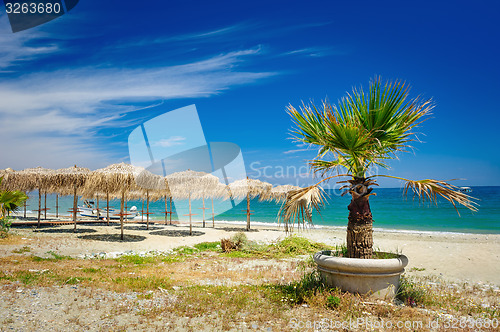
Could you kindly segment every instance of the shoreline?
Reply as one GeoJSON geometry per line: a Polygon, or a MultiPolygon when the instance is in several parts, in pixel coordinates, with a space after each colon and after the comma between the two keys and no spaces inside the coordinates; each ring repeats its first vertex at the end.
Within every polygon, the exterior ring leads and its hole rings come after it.
{"type": "MultiPolygon", "coordinates": [[[[415,234],[424,234],[431,235],[435,234],[452,235],[469,235],[500,236],[500,233],[474,232],[449,231],[443,230],[428,230],[406,229],[401,229],[378,227],[373,227],[374,233],[392,233],[415,234]]],[[[315,224],[312,226],[307,226],[306,229],[317,230],[325,229],[328,230],[342,230],[346,231],[347,225],[343,226],[327,225],[319,225],[315,224]]],[[[49,221],[63,221],[71,222],[72,215],[60,214],[57,219],[54,214],[47,214],[47,219],[41,219],[41,223],[49,221]]],[[[281,226],[276,222],[251,221],[251,225],[262,227],[272,227],[284,230],[283,226],[281,226]]],[[[246,221],[226,220],[215,220],[215,223],[241,226],[242,225],[246,225],[246,221]]],[[[77,224],[83,224],[87,222],[91,223],[93,222],[98,223],[95,219],[84,217],[78,217],[77,224]]],[[[140,217],[137,217],[131,220],[125,221],[125,224],[130,223],[146,223],[146,220],[142,221],[140,217]]],[[[22,212],[12,214],[14,226],[15,221],[23,219],[22,212]]],[[[164,219],[154,219],[150,218],[149,222],[165,226],[164,219]]],[[[189,225],[188,221],[173,220],[172,223],[183,225],[189,225]]],[[[27,218],[37,218],[37,213],[27,213],[27,218]]],[[[203,224],[203,220],[192,220],[193,225],[203,224]]],[[[208,226],[212,224],[212,219],[206,219],[205,222],[208,226]]],[[[101,220],[100,223],[106,223],[106,220],[101,220]]],[[[119,220],[112,220],[111,222],[119,222],[119,220]]],[[[297,229],[296,223],[293,230],[297,229]]]]}

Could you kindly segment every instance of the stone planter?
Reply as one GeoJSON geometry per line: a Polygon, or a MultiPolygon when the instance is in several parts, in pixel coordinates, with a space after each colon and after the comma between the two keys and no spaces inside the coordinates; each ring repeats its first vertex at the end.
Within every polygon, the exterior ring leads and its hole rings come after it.
{"type": "Polygon", "coordinates": [[[408,260],[406,256],[400,254],[397,258],[381,259],[364,259],[340,257],[331,256],[329,251],[322,251],[314,254],[314,260],[317,264],[320,272],[326,283],[330,286],[339,288],[344,291],[361,294],[368,294],[378,298],[393,298],[398,290],[400,276],[404,271],[404,267],[408,264],[408,260]]]}

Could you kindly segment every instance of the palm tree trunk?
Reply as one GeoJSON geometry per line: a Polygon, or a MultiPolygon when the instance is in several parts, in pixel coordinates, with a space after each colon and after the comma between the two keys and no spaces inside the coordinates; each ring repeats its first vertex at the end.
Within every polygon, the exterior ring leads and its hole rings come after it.
{"type": "Polygon", "coordinates": [[[349,258],[361,258],[365,259],[372,258],[373,250],[373,239],[372,235],[373,231],[373,221],[369,203],[369,199],[368,195],[363,195],[355,198],[356,194],[355,193],[348,207],[349,211],[347,233],[347,254],[349,258]]]}

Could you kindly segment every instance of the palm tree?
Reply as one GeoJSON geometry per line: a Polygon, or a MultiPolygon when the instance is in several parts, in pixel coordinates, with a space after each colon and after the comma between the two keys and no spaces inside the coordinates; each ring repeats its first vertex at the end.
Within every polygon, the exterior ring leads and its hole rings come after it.
{"type": "MultiPolygon", "coordinates": [[[[7,213],[11,211],[15,211],[22,205],[24,201],[28,198],[24,192],[18,191],[0,190],[0,221],[3,221],[7,213]]],[[[0,177],[0,186],[3,180],[3,177],[0,177]]]]}
{"type": "Polygon", "coordinates": [[[329,175],[314,185],[290,192],[280,212],[280,219],[287,224],[297,222],[312,222],[312,209],[319,211],[324,204],[324,190],[318,185],[333,178],[344,178],[338,183],[346,183],[341,189],[346,189],[342,195],[349,193],[352,199],[348,207],[349,211],[347,233],[347,256],[353,258],[371,258],[373,251],[372,227],[373,221],[368,197],[375,194],[372,187],[377,186],[376,177],[388,177],[405,181],[404,191],[406,195],[410,189],[421,199],[436,202],[438,195],[452,203],[456,210],[456,203],[461,204],[472,210],[477,210],[471,197],[459,191],[457,187],[443,181],[428,179],[416,181],[388,175],[368,175],[371,167],[378,166],[388,169],[387,160],[397,158],[396,153],[407,150],[416,139],[415,128],[424,121],[433,107],[431,100],[410,99],[408,86],[403,81],[387,82],[384,86],[377,77],[370,82],[369,93],[365,94],[362,89],[354,89],[334,106],[325,101],[319,110],[314,104],[308,105],[303,104],[299,111],[290,104],[287,109],[296,126],[291,133],[297,142],[308,144],[319,148],[317,156],[309,162],[311,169],[322,176],[329,175]]]}

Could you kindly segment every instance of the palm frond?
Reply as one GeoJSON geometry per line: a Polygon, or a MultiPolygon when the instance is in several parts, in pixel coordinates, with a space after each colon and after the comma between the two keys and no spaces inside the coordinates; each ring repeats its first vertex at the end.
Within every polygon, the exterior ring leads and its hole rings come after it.
{"type": "Polygon", "coordinates": [[[476,199],[460,191],[458,187],[443,181],[430,179],[418,180],[412,180],[404,179],[406,182],[404,186],[404,194],[407,195],[410,189],[413,191],[414,195],[418,196],[421,201],[428,201],[437,204],[437,197],[440,196],[448,201],[452,204],[459,215],[460,214],[457,208],[456,203],[460,204],[473,211],[477,211],[477,203],[473,200],[476,199]]]}
{"type": "Polygon", "coordinates": [[[312,224],[312,214],[314,209],[319,213],[325,202],[325,196],[326,194],[322,188],[317,184],[302,189],[294,190],[289,192],[286,200],[283,204],[280,210],[278,219],[280,223],[283,222],[286,226],[287,231],[290,224],[292,229],[294,224],[296,221],[298,227],[302,224],[303,228],[306,224],[312,224]]]}
{"type": "Polygon", "coordinates": [[[345,167],[348,172],[360,177],[364,176],[369,167],[374,164],[382,167],[389,168],[383,160],[397,158],[396,153],[412,148],[410,144],[416,137],[415,128],[429,115],[433,106],[430,99],[422,101],[418,97],[413,99],[409,98],[409,86],[400,81],[388,82],[383,86],[379,77],[370,83],[369,90],[367,94],[361,89],[355,89],[343,98],[334,106],[324,101],[321,109],[316,108],[315,104],[304,105],[298,110],[289,104],[287,109],[296,127],[292,130],[292,137],[298,142],[315,145],[319,147],[319,152],[315,159],[319,161],[310,163],[312,169],[323,173],[345,167]],[[333,158],[329,166],[325,161],[326,153],[332,153],[333,158]]]}

